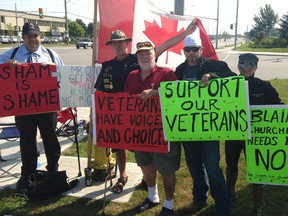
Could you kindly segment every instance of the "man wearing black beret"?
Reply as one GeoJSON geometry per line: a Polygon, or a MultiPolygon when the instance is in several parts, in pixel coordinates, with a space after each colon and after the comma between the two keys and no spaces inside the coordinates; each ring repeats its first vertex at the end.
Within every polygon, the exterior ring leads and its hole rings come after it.
{"type": "MultiPolygon", "coordinates": [[[[254,76],[257,69],[258,62],[259,60],[257,56],[251,53],[247,53],[239,55],[238,68],[240,75],[245,77],[248,82],[249,90],[249,95],[250,105],[260,105],[283,104],[281,100],[278,93],[274,87],[267,81],[262,80],[254,76]]],[[[241,152],[243,150],[245,155],[245,141],[239,141],[226,141],[225,144],[226,168],[226,178],[228,191],[231,199],[233,201],[237,200],[237,195],[235,189],[235,185],[237,180],[238,174],[238,163],[241,152]]],[[[253,184],[252,187],[253,197],[253,201],[252,216],[262,216],[262,208],[264,195],[265,185],[261,184],[253,184]]]]}

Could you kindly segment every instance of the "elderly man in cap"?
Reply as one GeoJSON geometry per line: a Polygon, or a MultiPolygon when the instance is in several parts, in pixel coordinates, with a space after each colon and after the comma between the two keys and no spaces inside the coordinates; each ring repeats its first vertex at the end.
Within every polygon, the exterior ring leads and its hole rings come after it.
{"type": "MultiPolygon", "coordinates": [[[[238,69],[240,73],[240,76],[244,76],[248,83],[249,93],[249,97],[250,105],[268,105],[283,104],[276,89],[268,81],[264,81],[254,76],[257,69],[258,62],[259,60],[257,56],[251,53],[239,54],[238,69]]],[[[241,153],[243,149],[245,155],[245,141],[234,140],[236,141],[226,141],[225,144],[226,168],[226,179],[228,191],[230,197],[233,202],[237,199],[237,194],[235,190],[235,186],[238,176],[238,164],[241,153]]],[[[264,196],[265,185],[259,184],[253,184],[252,187],[253,197],[253,201],[252,216],[262,216],[262,208],[264,196]]]]}
{"type": "MultiPolygon", "coordinates": [[[[190,141],[182,142],[185,154],[187,165],[193,181],[193,188],[192,192],[193,196],[193,200],[191,204],[183,209],[183,211],[191,214],[195,214],[205,207],[207,205],[208,191],[209,187],[216,206],[217,215],[228,215],[230,210],[230,203],[223,173],[219,165],[220,158],[219,141],[212,141],[208,140],[206,141],[190,141]]],[[[188,36],[184,40],[184,46],[183,50],[186,58],[185,62],[181,64],[177,67],[175,72],[179,80],[186,80],[188,81],[199,80],[207,86],[208,84],[208,80],[212,78],[221,77],[236,76],[236,74],[232,72],[225,62],[202,57],[203,47],[200,38],[193,34],[188,36]]]]}
{"type": "MultiPolygon", "coordinates": [[[[174,215],[173,206],[173,196],[175,188],[176,178],[175,172],[179,169],[180,165],[181,146],[180,143],[170,143],[170,150],[167,154],[148,152],[134,151],[135,157],[138,166],[140,166],[148,185],[148,197],[134,209],[138,212],[142,212],[159,204],[159,200],[157,184],[157,170],[161,175],[165,193],[165,198],[160,215],[167,216],[174,215]]],[[[133,94],[140,94],[141,99],[145,101],[150,97],[154,95],[158,95],[158,89],[160,86],[160,82],[167,81],[172,81],[177,79],[176,75],[171,69],[159,67],[155,63],[156,54],[153,46],[149,41],[137,43],[137,55],[140,69],[131,72],[128,76],[125,86],[124,91],[133,94]]]]}
{"type": "MultiPolygon", "coordinates": [[[[102,69],[98,77],[94,89],[109,93],[123,92],[126,79],[129,73],[134,70],[139,68],[138,60],[136,55],[129,53],[128,48],[128,44],[132,39],[126,36],[124,32],[120,30],[116,30],[112,32],[111,31],[110,40],[106,42],[106,45],[110,45],[112,49],[115,54],[115,58],[109,61],[102,63],[102,69]]],[[[114,193],[121,193],[129,177],[126,174],[126,170],[127,150],[114,149],[111,151],[116,152],[116,157],[119,168],[120,177],[117,182],[112,189],[114,193]]],[[[156,58],[162,54],[163,52],[179,43],[188,35],[194,32],[196,27],[193,20],[186,29],[185,31],[170,39],[155,48],[155,52],[156,58]]]]}
{"type": "MultiPolygon", "coordinates": [[[[15,116],[15,122],[20,134],[20,146],[22,163],[21,172],[21,176],[16,185],[16,189],[21,192],[26,192],[29,182],[28,177],[35,172],[37,165],[37,141],[36,137],[37,133],[37,127],[38,127],[43,141],[47,162],[46,168],[49,174],[55,173],[58,169],[58,162],[61,153],[60,149],[60,145],[55,131],[55,127],[57,122],[57,113],[42,113],[40,114],[15,116]]],[[[54,63],[58,66],[63,64],[62,59],[52,50],[44,48],[41,44],[41,39],[39,26],[36,23],[28,22],[23,25],[22,37],[24,44],[18,47],[11,49],[0,55],[0,63],[4,63],[8,62],[13,68],[20,64],[38,62],[48,64],[54,63]]]]}

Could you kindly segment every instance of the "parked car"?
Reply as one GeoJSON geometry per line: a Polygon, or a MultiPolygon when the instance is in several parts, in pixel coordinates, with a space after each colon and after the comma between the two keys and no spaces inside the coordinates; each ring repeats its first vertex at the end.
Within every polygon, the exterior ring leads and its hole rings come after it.
{"type": "Polygon", "coordinates": [[[82,47],[85,49],[89,48],[87,47],[92,47],[93,42],[92,39],[84,38],[82,39],[80,39],[80,41],[76,43],[76,47],[78,50],[81,46],[82,47]]]}
{"type": "Polygon", "coordinates": [[[0,35],[0,43],[5,44],[11,43],[10,42],[10,37],[5,35],[0,35]]]}

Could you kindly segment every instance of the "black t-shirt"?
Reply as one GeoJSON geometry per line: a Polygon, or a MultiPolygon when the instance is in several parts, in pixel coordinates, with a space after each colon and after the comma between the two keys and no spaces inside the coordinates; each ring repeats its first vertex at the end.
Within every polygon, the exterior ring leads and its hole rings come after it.
{"type": "Polygon", "coordinates": [[[102,68],[100,73],[97,79],[96,83],[94,87],[98,90],[109,93],[119,92],[123,92],[124,90],[125,83],[129,73],[134,70],[136,70],[140,68],[138,62],[137,56],[134,54],[129,54],[126,58],[120,61],[118,61],[115,59],[105,62],[102,64],[102,68]]]}

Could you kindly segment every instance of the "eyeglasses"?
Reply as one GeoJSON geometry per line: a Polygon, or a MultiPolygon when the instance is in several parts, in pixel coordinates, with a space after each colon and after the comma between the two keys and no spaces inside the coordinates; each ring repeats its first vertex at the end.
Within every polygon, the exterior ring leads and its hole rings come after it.
{"type": "Polygon", "coordinates": [[[245,68],[245,67],[249,69],[249,70],[254,69],[256,65],[252,63],[248,62],[241,62],[239,63],[238,64],[239,68],[242,70],[246,69],[245,68]]]}
{"type": "Polygon", "coordinates": [[[185,47],[183,48],[185,52],[190,52],[191,51],[195,52],[199,51],[201,47],[185,47]]]}
{"type": "Polygon", "coordinates": [[[153,47],[153,45],[148,41],[144,42],[138,42],[136,45],[137,48],[146,47],[153,47]]]}

